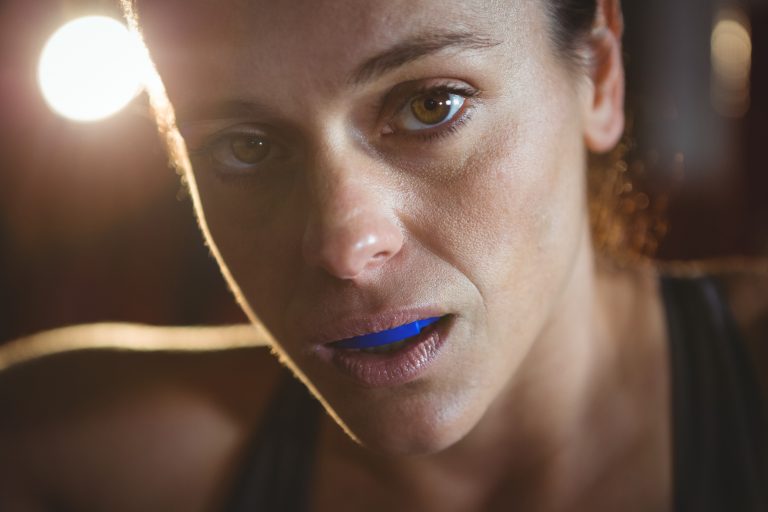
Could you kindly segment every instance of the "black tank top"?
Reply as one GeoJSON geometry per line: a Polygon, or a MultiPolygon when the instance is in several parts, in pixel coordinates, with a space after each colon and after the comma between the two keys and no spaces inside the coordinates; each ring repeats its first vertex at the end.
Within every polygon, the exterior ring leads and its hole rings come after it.
{"type": "MultiPolygon", "coordinates": [[[[673,512],[768,512],[768,428],[764,399],[740,335],[716,282],[710,279],[662,278],[661,286],[667,321],[672,378],[673,464],[673,512]]],[[[301,383],[287,372],[245,457],[243,466],[226,511],[231,512],[277,511],[284,512],[307,512],[315,441],[322,408],[301,383]]]]}

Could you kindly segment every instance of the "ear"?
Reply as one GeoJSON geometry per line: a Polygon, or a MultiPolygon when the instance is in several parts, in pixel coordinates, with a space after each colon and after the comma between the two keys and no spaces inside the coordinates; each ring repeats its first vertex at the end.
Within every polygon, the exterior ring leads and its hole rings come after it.
{"type": "Polygon", "coordinates": [[[603,153],[611,150],[621,138],[624,128],[624,97],[625,77],[623,68],[621,39],[623,31],[623,21],[619,0],[598,0],[598,12],[591,32],[587,40],[586,50],[589,61],[589,77],[593,86],[585,118],[585,142],[588,149],[595,153],[603,153]]]}

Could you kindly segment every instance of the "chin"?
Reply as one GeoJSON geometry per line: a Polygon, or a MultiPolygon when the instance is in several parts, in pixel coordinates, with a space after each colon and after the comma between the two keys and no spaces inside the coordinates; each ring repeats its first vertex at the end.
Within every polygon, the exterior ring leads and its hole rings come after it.
{"type": "Polygon", "coordinates": [[[401,429],[395,432],[378,432],[365,429],[352,430],[342,423],[343,428],[353,441],[370,451],[383,455],[392,456],[424,456],[439,453],[449,448],[461,440],[464,436],[464,432],[450,431],[438,431],[431,429],[416,430],[408,429],[401,429]]]}
{"type": "Polygon", "coordinates": [[[472,408],[466,407],[467,401],[451,400],[436,400],[423,396],[405,397],[396,398],[389,404],[377,399],[367,407],[351,407],[349,402],[333,411],[333,415],[339,425],[355,442],[369,450],[383,455],[398,456],[429,455],[444,451],[462,440],[472,429],[479,420],[480,414],[472,408]]]}
{"type": "Polygon", "coordinates": [[[372,451],[392,456],[427,456],[437,454],[450,448],[461,441],[464,437],[464,433],[452,433],[450,435],[439,437],[434,436],[399,440],[399,443],[394,445],[378,446],[372,448],[365,446],[372,451]]]}

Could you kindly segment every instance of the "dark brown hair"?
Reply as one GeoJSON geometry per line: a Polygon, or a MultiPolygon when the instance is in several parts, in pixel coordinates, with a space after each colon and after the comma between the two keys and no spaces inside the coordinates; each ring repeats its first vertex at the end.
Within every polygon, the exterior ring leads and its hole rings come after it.
{"type": "MultiPolygon", "coordinates": [[[[663,201],[651,202],[648,196],[633,185],[626,159],[632,145],[631,138],[625,134],[623,139],[613,151],[605,155],[590,154],[587,177],[590,220],[594,245],[599,254],[616,263],[637,263],[653,256],[659,243],[667,231],[663,201]]],[[[577,71],[586,69],[590,65],[588,54],[582,51],[590,36],[591,29],[599,13],[597,0],[547,0],[545,4],[551,21],[549,28],[554,47],[560,56],[577,71]]]]}
{"type": "Polygon", "coordinates": [[[551,17],[554,22],[550,24],[550,31],[556,50],[569,60],[577,64],[581,64],[582,60],[579,50],[590,31],[597,15],[597,0],[547,0],[547,6],[551,17]]]}

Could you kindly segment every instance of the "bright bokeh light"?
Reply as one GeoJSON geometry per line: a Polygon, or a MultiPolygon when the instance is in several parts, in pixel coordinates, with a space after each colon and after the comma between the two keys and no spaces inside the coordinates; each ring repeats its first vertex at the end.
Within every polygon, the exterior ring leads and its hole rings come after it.
{"type": "Polygon", "coordinates": [[[752,44],[749,20],[743,12],[731,8],[720,11],[712,32],[711,41],[711,60],[713,75],[713,84],[712,98],[715,109],[727,117],[742,117],[749,108],[750,94],[750,76],[752,57],[752,44]]]}
{"type": "Polygon", "coordinates": [[[42,52],[38,72],[39,82],[44,98],[55,111],[68,118],[79,121],[95,121],[112,115],[124,108],[142,89],[145,71],[144,56],[140,42],[123,24],[113,18],[102,16],[87,16],[67,23],[52,35],[42,52]]]}

